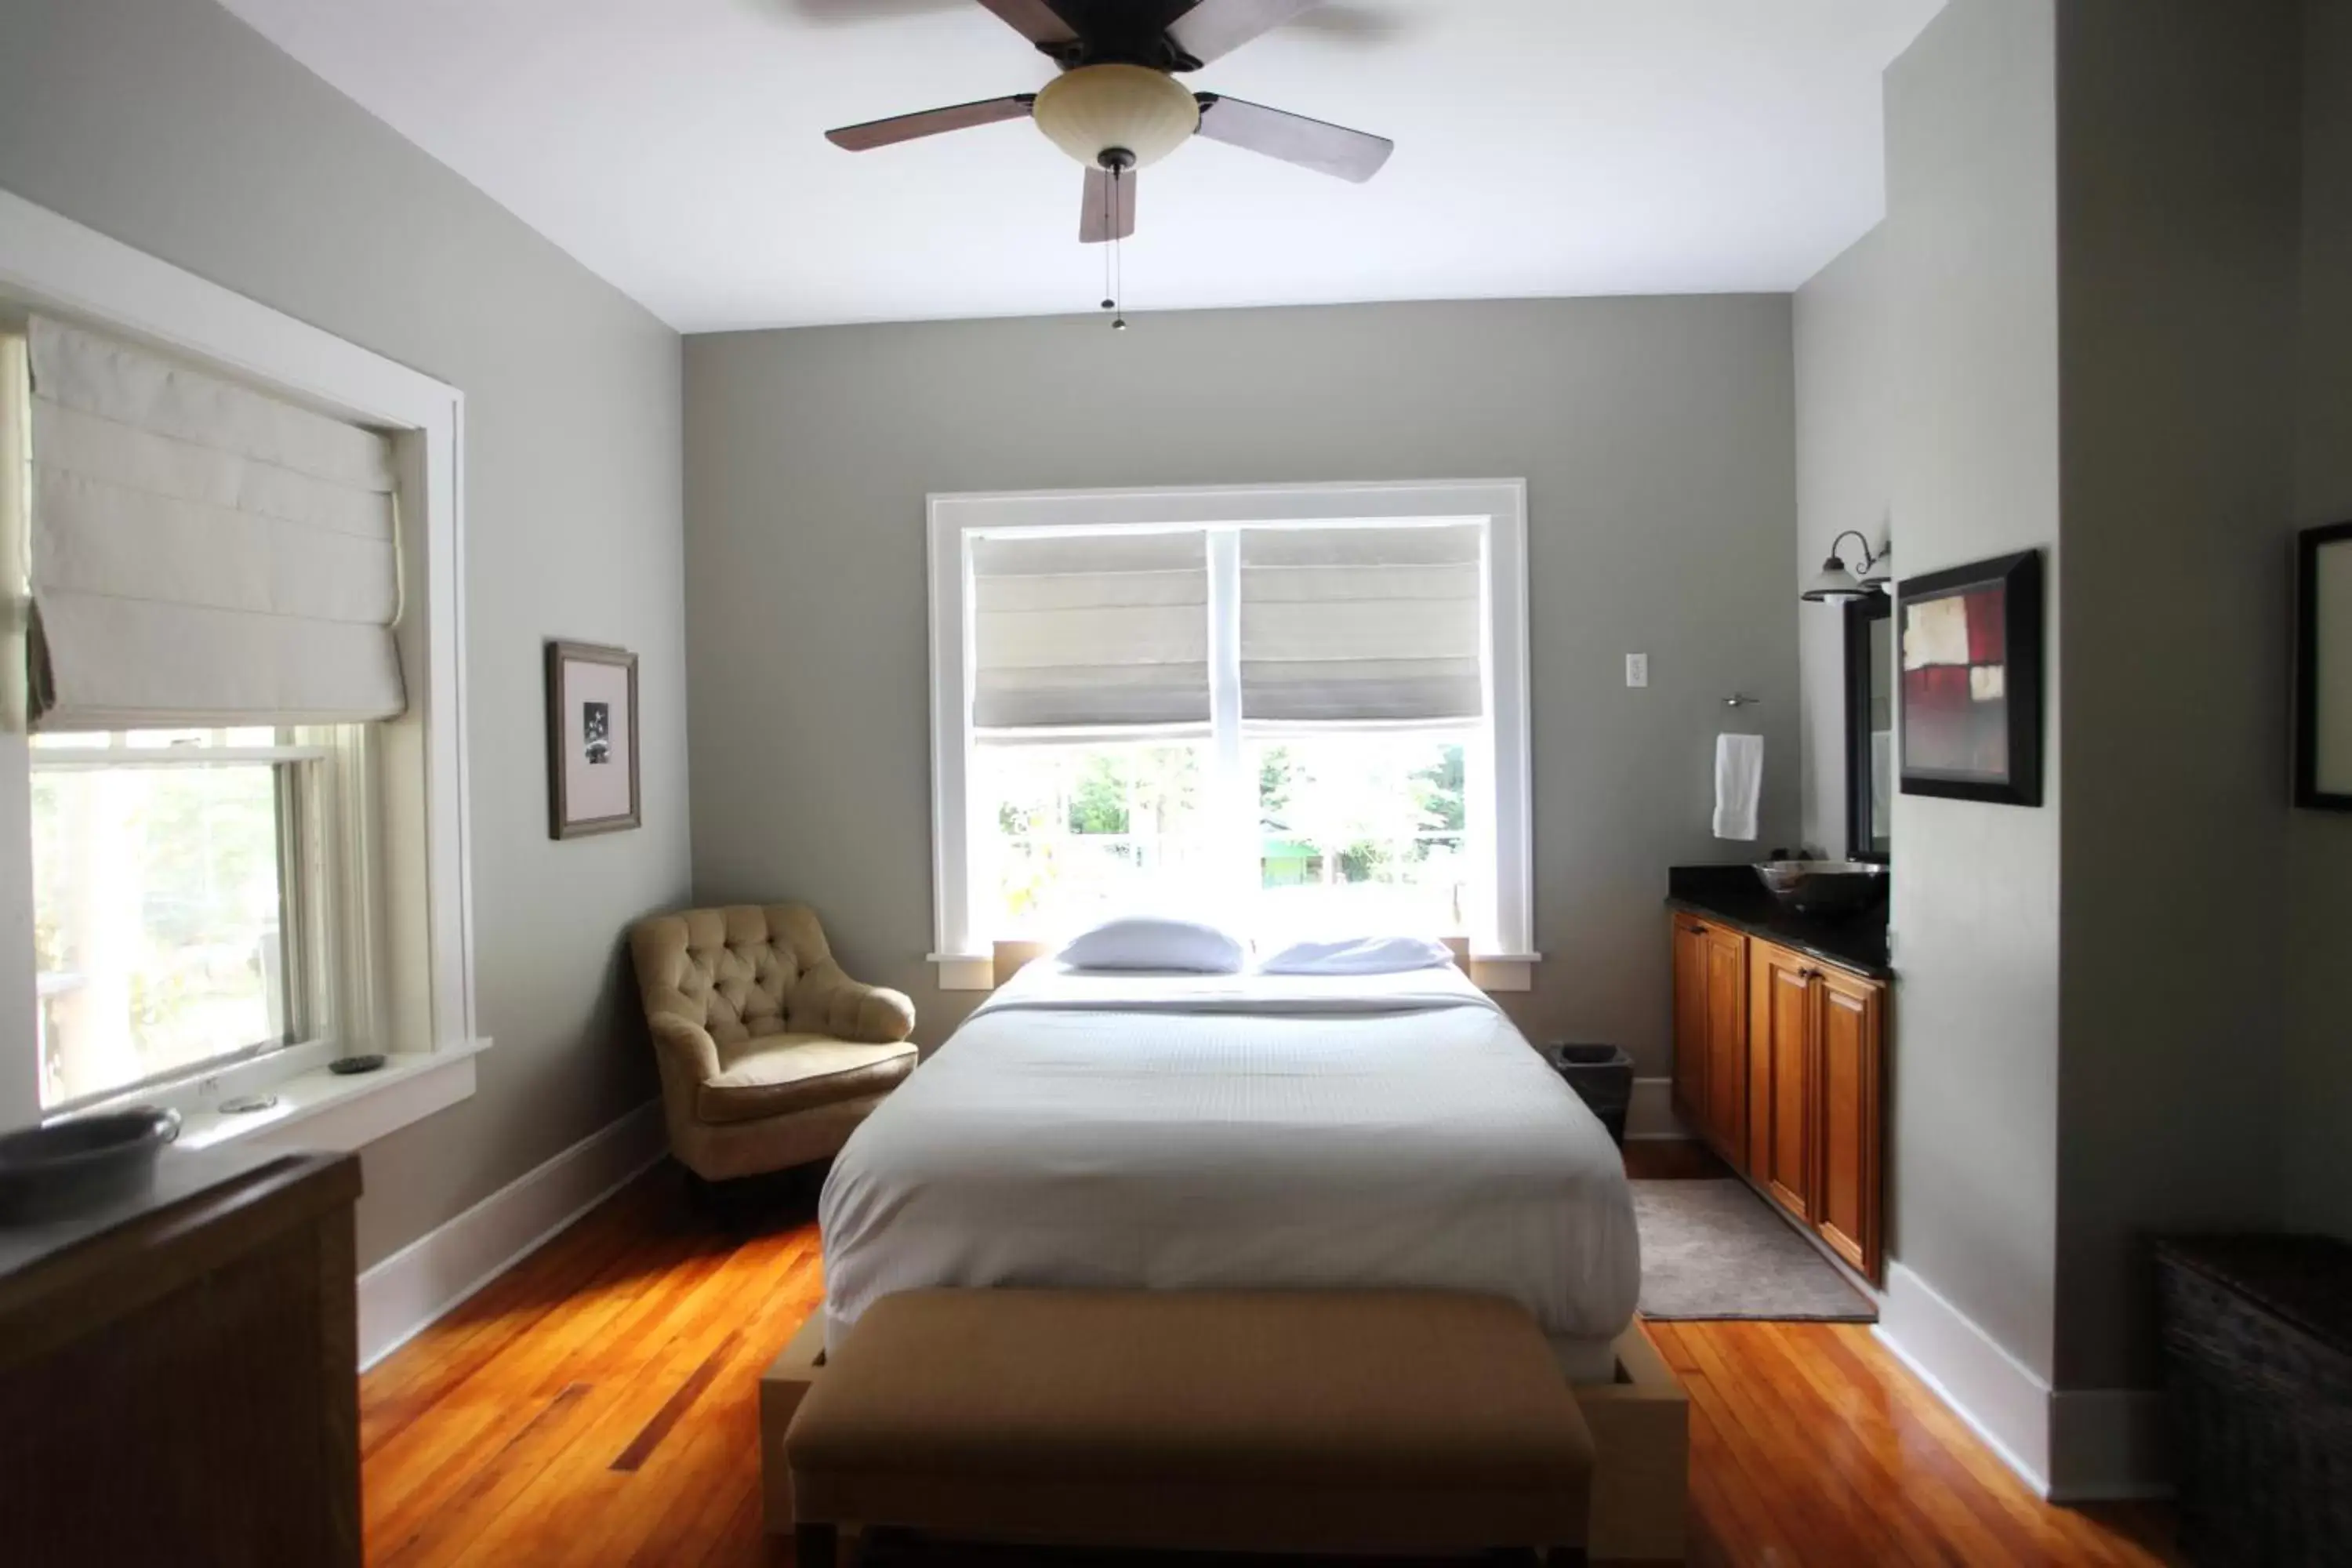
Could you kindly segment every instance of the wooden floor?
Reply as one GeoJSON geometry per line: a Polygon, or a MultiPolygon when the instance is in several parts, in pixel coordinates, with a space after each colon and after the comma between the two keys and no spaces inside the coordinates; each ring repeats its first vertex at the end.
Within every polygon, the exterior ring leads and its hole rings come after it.
{"type": "MultiPolygon", "coordinates": [[[[791,1563],[789,1546],[761,1537],[757,1486],[756,1376],[822,1299],[817,1238],[806,1184],[779,1191],[730,1225],[689,1206],[674,1170],[657,1167],[367,1374],[361,1384],[368,1562],[376,1564],[662,1564],[673,1568],[791,1563]]],[[[2148,1506],[2068,1511],[2042,1503],[1861,1326],[1783,1323],[1655,1324],[1650,1332],[1692,1394],[1692,1563],[1699,1564],[2144,1563],[2165,1562],[2166,1515],[2148,1506]]],[[[1637,1175],[1713,1174],[1706,1159],[1668,1148],[1639,1154],[1637,1175]]]]}

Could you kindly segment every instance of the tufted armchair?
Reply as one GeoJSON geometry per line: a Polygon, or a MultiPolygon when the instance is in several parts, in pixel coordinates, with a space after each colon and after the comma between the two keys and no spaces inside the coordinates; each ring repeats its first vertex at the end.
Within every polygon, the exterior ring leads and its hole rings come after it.
{"type": "Polygon", "coordinates": [[[911,1003],[903,994],[851,981],[835,963],[814,913],[800,905],[694,910],[642,921],[632,931],[633,957],[659,1068],[672,1152],[697,1176],[714,1182],[826,1159],[917,1062],[911,1003]]]}

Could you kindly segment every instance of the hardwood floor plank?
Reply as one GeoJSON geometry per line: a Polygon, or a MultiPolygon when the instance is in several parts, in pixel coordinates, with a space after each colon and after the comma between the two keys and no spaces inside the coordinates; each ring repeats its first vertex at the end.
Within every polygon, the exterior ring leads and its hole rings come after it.
{"type": "Polygon", "coordinates": [[[704,1392],[741,1342],[741,1332],[731,1331],[661,1407],[610,1467],[619,1472],[633,1472],[641,1468],[648,1457],[704,1392]]]}
{"type": "MultiPolygon", "coordinates": [[[[806,1193],[782,1201],[765,1232],[732,1231],[686,1205],[672,1173],[658,1171],[626,1188],[362,1379],[367,1557],[381,1568],[652,1563],[708,1568],[789,1568],[790,1543],[764,1535],[758,1480],[757,1375],[823,1299],[821,1252],[806,1193]]],[[[1650,1336],[1692,1394],[1690,1563],[1701,1568],[1899,1563],[2111,1563],[2137,1568],[2168,1561],[2169,1510],[2143,1504],[2076,1511],[2045,1505],[1864,1329],[1846,1324],[1654,1323],[1650,1336]]],[[[909,1548],[891,1559],[921,1568],[1013,1562],[1007,1555],[909,1548]]],[[[1629,1154],[1629,1167],[1697,1176],[1712,1169],[1683,1150],[1629,1154]]],[[[1098,1552],[1085,1561],[1126,1567],[1136,1560],[1098,1552]]]]}
{"type": "Polygon", "coordinates": [[[1816,1424],[1849,1433],[1865,1475],[1857,1485],[1891,1511],[1898,1510],[1934,1541],[1944,1562],[2000,1561],[2015,1553],[2016,1544],[1986,1526],[1955,1488],[1972,1479],[1932,1446],[1914,1446],[1897,1414],[1878,1391],[1826,1375],[1821,1347],[1826,1325],[1769,1324],[1742,1349],[1749,1358],[1773,1364],[1781,1374],[1803,1381],[1815,1393],[1816,1424]]]}
{"type": "Polygon", "coordinates": [[[1932,1531],[1918,1529],[1899,1491],[1890,1492],[1870,1473],[1863,1439],[1799,1380],[1785,1376],[1782,1364],[1758,1355],[1760,1324],[1727,1322],[1696,1346],[1702,1364],[1712,1365],[1720,1380],[1731,1381],[1731,1365],[1739,1368],[1738,1384],[1744,1389],[1748,1439],[1769,1454],[1783,1485],[1806,1482],[1859,1550],[1877,1561],[1910,1563],[1937,1568],[1947,1560],[1932,1531]]]}
{"type": "Polygon", "coordinates": [[[443,1560],[449,1541],[471,1535],[481,1519],[494,1516],[572,1436],[567,1428],[591,1390],[588,1384],[575,1383],[558,1394],[493,1454],[451,1479],[448,1489],[436,1491],[431,1506],[390,1518],[368,1520],[367,1560],[387,1567],[443,1560]]]}

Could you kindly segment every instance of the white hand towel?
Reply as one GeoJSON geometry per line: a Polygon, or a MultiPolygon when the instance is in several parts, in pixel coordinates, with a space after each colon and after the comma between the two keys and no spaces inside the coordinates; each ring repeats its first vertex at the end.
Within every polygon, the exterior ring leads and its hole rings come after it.
{"type": "Polygon", "coordinates": [[[1722,839],[1752,840],[1759,837],[1758,822],[1763,764],[1763,738],[1756,735],[1719,734],[1717,747],[1714,833],[1722,839]]]}

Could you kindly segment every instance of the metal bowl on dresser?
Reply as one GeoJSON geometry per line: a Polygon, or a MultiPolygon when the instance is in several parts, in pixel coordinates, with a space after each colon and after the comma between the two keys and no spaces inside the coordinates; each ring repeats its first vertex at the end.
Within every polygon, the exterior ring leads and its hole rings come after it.
{"type": "Polygon", "coordinates": [[[155,1107],[143,1107],[71,1117],[0,1135],[0,1223],[35,1223],[93,1211],[144,1193],[151,1187],[161,1150],[177,1137],[182,1121],[175,1111],[155,1107]]]}

